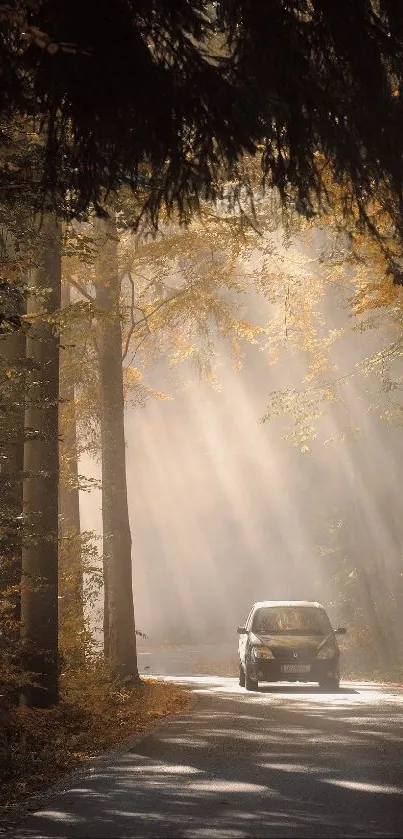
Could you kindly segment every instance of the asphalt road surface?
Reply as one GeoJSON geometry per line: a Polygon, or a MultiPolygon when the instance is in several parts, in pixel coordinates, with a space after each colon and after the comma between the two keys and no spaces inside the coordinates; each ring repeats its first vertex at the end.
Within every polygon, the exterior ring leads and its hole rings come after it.
{"type": "Polygon", "coordinates": [[[185,676],[176,680],[193,692],[196,700],[192,713],[172,719],[151,734],[70,779],[64,791],[52,795],[41,810],[31,815],[12,835],[21,839],[69,837],[180,837],[232,839],[251,837],[403,837],[403,689],[375,685],[347,683],[336,694],[324,693],[313,685],[265,685],[256,693],[246,693],[233,678],[185,676]]]}
{"type": "Polygon", "coordinates": [[[237,668],[237,643],[226,642],[211,644],[184,645],[175,647],[159,648],[152,649],[147,642],[140,642],[138,648],[138,664],[141,675],[153,674],[167,676],[184,676],[197,674],[201,672],[209,674],[231,675],[231,672],[223,672],[222,665],[234,663],[235,673],[237,668]]]}

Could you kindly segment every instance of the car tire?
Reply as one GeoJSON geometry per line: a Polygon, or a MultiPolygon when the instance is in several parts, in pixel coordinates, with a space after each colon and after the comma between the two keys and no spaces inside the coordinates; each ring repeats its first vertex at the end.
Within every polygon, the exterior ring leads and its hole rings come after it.
{"type": "Polygon", "coordinates": [[[340,685],[340,681],[338,677],[329,677],[324,679],[319,682],[320,688],[326,690],[335,691],[339,690],[340,685]]]}
{"type": "Polygon", "coordinates": [[[258,689],[258,680],[252,679],[249,674],[247,669],[246,668],[245,677],[245,684],[246,690],[251,691],[257,691],[258,689]]]}
{"type": "Polygon", "coordinates": [[[245,687],[245,672],[243,667],[241,663],[240,662],[239,669],[239,684],[241,687],[245,687]]]}

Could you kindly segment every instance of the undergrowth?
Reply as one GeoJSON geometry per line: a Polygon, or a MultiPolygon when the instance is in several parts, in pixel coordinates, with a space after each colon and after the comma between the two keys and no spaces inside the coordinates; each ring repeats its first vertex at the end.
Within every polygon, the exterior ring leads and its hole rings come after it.
{"type": "Polygon", "coordinates": [[[127,739],[146,731],[161,718],[186,711],[190,705],[189,696],[174,684],[143,678],[140,683],[134,686],[123,680],[112,679],[103,665],[93,663],[73,673],[66,672],[61,678],[61,700],[59,706],[49,709],[11,708],[7,733],[7,753],[0,766],[0,827],[6,828],[22,815],[27,798],[45,789],[84,762],[127,739]]]}

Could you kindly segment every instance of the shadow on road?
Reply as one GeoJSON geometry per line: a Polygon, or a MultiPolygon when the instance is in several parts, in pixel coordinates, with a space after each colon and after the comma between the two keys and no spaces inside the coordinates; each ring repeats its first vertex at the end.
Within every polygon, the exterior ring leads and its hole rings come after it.
{"type": "Polygon", "coordinates": [[[55,798],[16,832],[15,839],[36,839],[54,837],[101,839],[108,837],[180,837],[184,839],[280,837],[402,837],[403,794],[401,768],[401,736],[403,720],[403,694],[400,698],[374,691],[363,692],[348,688],[327,696],[307,685],[273,686],[255,694],[244,693],[236,687],[235,680],[197,680],[199,698],[194,712],[171,722],[136,746],[88,772],[64,794],[55,798]]]}
{"type": "Polygon", "coordinates": [[[342,695],[356,695],[359,693],[356,689],[349,687],[342,687],[335,689],[322,688],[316,685],[308,684],[290,684],[264,683],[258,687],[257,693],[285,694],[288,695],[297,695],[301,694],[310,695],[314,694],[319,695],[333,695],[337,696],[342,695]]]}

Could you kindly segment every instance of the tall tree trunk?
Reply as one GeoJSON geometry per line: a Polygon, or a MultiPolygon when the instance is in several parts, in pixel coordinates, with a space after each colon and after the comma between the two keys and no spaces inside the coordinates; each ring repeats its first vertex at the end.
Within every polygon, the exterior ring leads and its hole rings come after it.
{"type": "MultiPolygon", "coordinates": [[[[71,338],[69,328],[65,327],[61,334],[62,347],[60,353],[60,412],[59,417],[62,423],[60,427],[61,432],[60,439],[60,455],[68,461],[66,468],[66,482],[60,486],[59,504],[62,516],[62,531],[73,529],[78,535],[80,531],[80,518],[78,468],[78,457],[74,384],[69,369],[68,345],[71,338]],[[64,406],[66,410],[66,417],[63,410],[64,406]]],[[[67,308],[70,304],[70,287],[62,286],[61,303],[62,308],[67,308]]],[[[77,594],[82,600],[82,575],[77,581],[77,594]]]]}
{"type": "MultiPolygon", "coordinates": [[[[109,608],[109,575],[108,568],[109,564],[107,550],[108,550],[107,539],[104,527],[103,525],[103,555],[102,559],[103,565],[103,642],[104,658],[109,661],[110,649],[110,631],[109,608]]],[[[104,468],[102,465],[102,510],[106,509],[107,503],[107,492],[104,492],[104,468]]]]}
{"type": "MultiPolygon", "coordinates": [[[[61,334],[59,390],[60,397],[59,418],[60,435],[59,444],[59,471],[60,475],[59,492],[59,626],[63,639],[66,635],[70,652],[74,650],[75,663],[82,663],[84,655],[83,645],[84,615],[83,588],[83,564],[82,559],[79,496],[78,459],[74,383],[71,373],[69,361],[69,346],[72,340],[71,329],[66,325],[61,334]]],[[[70,285],[63,285],[61,291],[61,308],[67,308],[70,304],[70,285]]]]}
{"type": "Polygon", "coordinates": [[[131,539],[128,510],[127,494],[124,419],[124,402],[122,356],[122,333],[119,309],[120,284],[118,274],[116,225],[110,220],[97,220],[96,305],[102,313],[99,318],[99,368],[101,409],[100,414],[102,455],[103,550],[105,566],[107,607],[105,648],[115,673],[138,680],[136,640],[132,584],[131,539]]]}
{"type": "MultiPolygon", "coordinates": [[[[1,382],[0,407],[0,598],[7,607],[7,612],[4,616],[7,620],[1,636],[1,655],[12,659],[10,663],[19,664],[20,612],[20,595],[22,556],[22,497],[24,434],[24,418],[25,396],[24,391],[25,369],[25,334],[22,328],[16,328],[14,332],[5,330],[0,339],[0,370],[1,382]]],[[[17,318],[24,313],[25,303],[21,286],[17,283],[3,286],[1,297],[1,309],[8,316],[17,318]]],[[[10,689],[14,700],[19,698],[11,684],[10,689]]]]}
{"type": "MultiPolygon", "coordinates": [[[[31,707],[50,707],[58,702],[58,479],[59,473],[58,450],[59,380],[59,339],[52,324],[40,316],[42,308],[38,295],[32,300],[32,309],[38,313],[38,318],[32,326],[27,339],[27,354],[34,372],[29,388],[25,418],[26,440],[24,454],[25,479],[23,493],[26,530],[22,555],[22,585],[21,608],[22,634],[26,668],[34,674],[36,684],[24,690],[23,702],[31,707]]],[[[35,273],[36,292],[45,293],[47,313],[52,313],[60,308],[61,265],[61,229],[54,216],[49,213],[42,218],[39,235],[39,266],[35,273]]]]}

